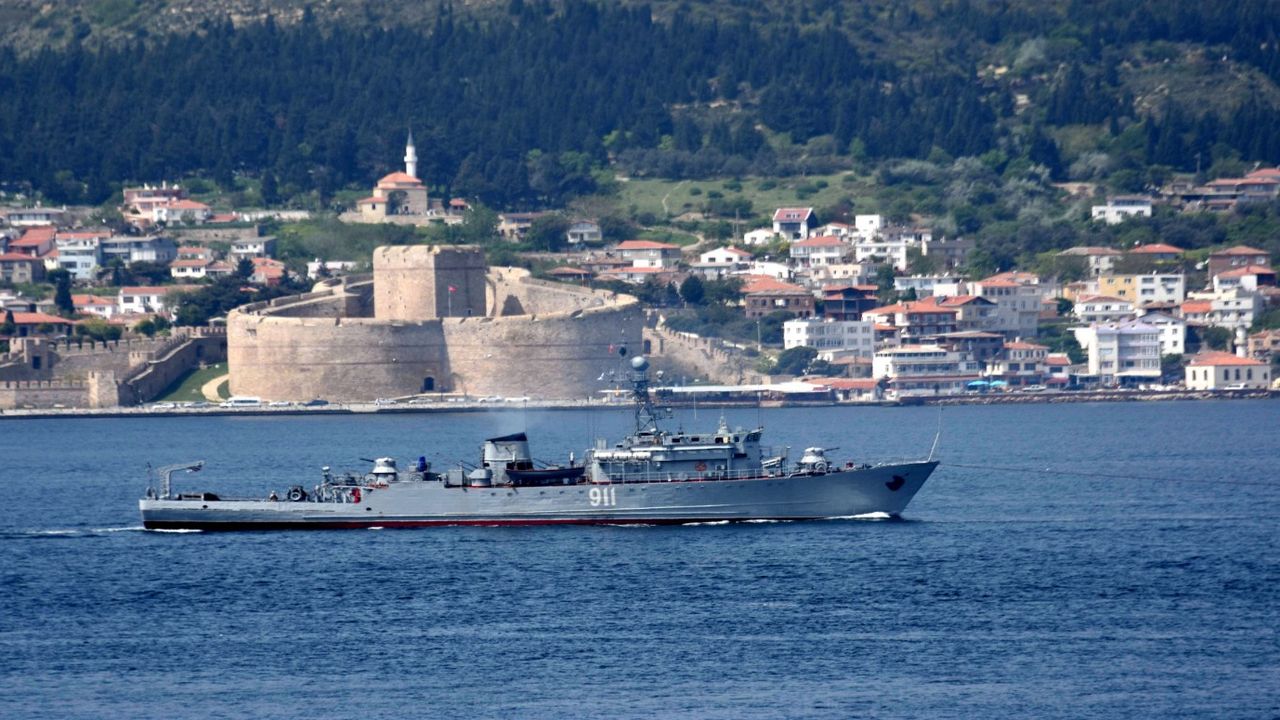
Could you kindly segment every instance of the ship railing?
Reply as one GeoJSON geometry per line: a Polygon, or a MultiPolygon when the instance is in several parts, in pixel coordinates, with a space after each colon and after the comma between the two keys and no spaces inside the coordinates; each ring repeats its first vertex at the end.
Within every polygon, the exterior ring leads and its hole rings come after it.
{"type": "Polygon", "coordinates": [[[662,468],[654,468],[649,470],[625,472],[606,472],[604,479],[592,480],[593,484],[613,484],[712,481],[762,479],[786,477],[795,473],[779,468],[759,468],[735,470],[680,471],[662,468]]]}

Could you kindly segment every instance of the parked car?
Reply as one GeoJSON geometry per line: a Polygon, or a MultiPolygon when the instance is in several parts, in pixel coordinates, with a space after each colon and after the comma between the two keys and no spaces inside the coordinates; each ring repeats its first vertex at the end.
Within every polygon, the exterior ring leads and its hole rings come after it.
{"type": "Polygon", "coordinates": [[[219,404],[220,408],[244,408],[259,407],[263,404],[260,398],[251,396],[234,396],[219,404]]]}
{"type": "Polygon", "coordinates": [[[305,407],[321,407],[329,405],[329,401],[323,399],[317,398],[305,402],[303,405],[305,407]]]}

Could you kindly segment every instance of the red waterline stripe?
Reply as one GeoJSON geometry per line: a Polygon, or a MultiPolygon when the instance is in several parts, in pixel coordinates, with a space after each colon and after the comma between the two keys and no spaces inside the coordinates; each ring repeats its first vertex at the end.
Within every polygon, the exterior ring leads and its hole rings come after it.
{"type": "Polygon", "coordinates": [[[143,526],[147,529],[189,529],[215,531],[243,531],[266,530],[358,529],[381,528],[393,529],[425,527],[464,526],[512,527],[521,526],[569,525],[675,525],[697,523],[724,522],[741,522],[753,520],[790,521],[820,519],[820,516],[806,517],[726,518],[636,519],[631,518],[601,519],[457,520],[407,520],[339,522],[335,521],[261,522],[208,522],[146,521],[143,526]]]}

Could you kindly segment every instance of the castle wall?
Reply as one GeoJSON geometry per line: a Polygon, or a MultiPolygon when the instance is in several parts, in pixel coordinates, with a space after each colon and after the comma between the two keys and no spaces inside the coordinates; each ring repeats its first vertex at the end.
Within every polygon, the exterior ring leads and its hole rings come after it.
{"type": "Polygon", "coordinates": [[[235,312],[228,319],[228,351],[230,391],[234,394],[257,396],[267,400],[305,400],[315,398],[334,400],[368,400],[414,394],[421,390],[424,379],[432,377],[437,388],[448,379],[444,340],[439,321],[386,323],[366,318],[297,318],[251,315],[235,312]]]}
{"type": "MultiPolygon", "coordinates": [[[[641,351],[643,318],[638,302],[629,296],[531,280],[524,270],[495,269],[472,287],[487,295],[476,306],[524,312],[493,317],[381,317],[383,271],[375,258],[375,318],[302,317],[302,305],[328,313],[332,305],[317,301],[315,294],[250,306],[231,313],[227,321],[231,393],[273,400],[303,400],[318,397],[334,400],[366,400],[422,393],[425,379],[431,378],[432,390],[482,396],[577,398],[592,395],[602,387],[596,378],[618,366],[618,349],[625,345],[632,354],[641,351]]],[[[393,273],[401,273],[391,287],[421,287],[421,279],[407,275],[417,265],[396,265],[392,254],[393,273]]],[[[448,282],[449,268],[444,268],[436,287],[448,282]]],[[[405,313],[409,303],[398,305],[397,312],[405,313]]],[[[459,272],[474,272],[464,264],[459,272]]],[[[327,291],[341,294],[341,286],[327,291]]]]}

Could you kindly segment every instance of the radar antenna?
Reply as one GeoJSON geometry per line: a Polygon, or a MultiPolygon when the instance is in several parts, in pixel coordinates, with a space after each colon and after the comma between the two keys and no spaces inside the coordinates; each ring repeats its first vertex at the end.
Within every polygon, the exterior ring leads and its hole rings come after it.
{"type": "Polygon", "coordinates": [[[657,423],[659,413],[651,401],[649,390],[649,380],[646,372],[650,364],[644,356],[635,356],[630,362],[631,370],[629,379],[633,386],[632,391],[635,404],[635,420],[636,434],[657,434],[659,430],[657,423]]]}

